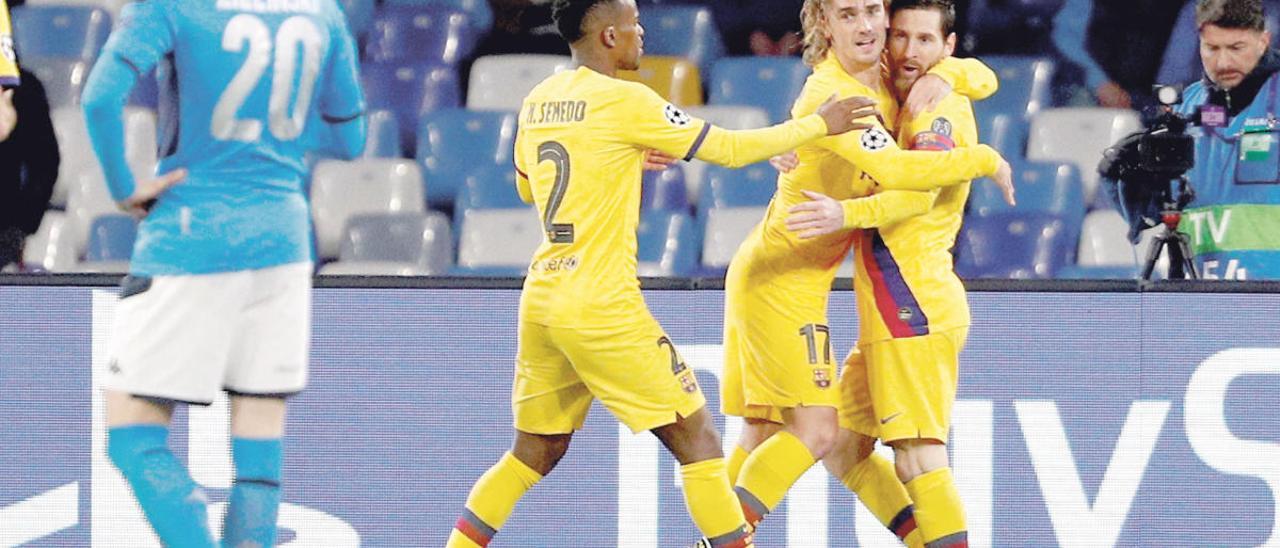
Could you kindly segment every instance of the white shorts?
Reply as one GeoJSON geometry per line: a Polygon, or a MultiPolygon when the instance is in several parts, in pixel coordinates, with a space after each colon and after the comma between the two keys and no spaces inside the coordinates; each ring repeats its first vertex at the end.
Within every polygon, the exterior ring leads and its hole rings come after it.
{"type": "Polygon", "coordinates": [[[109,364],[103,388],[139,396],[198,404],[211,404],[222,389],[234,395],[286,396],[303,390],[307,380],[309,358],[312,266],[308,261],[261,269],[199,275],[159,276],[152,278],[126,277],[117,309],[109,364]]]}

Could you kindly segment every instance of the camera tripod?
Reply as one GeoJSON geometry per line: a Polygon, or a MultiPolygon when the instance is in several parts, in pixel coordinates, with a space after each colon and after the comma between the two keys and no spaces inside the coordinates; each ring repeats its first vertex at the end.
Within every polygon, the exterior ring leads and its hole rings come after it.
{"type": "Polygon", "coordinates": [[[1163,251],[1167,250],[1169,254],[1169,264],[1168,279],[1200,279],[1192,258],[1189,240],[1186,234],[1176,230],[1181,220],[1184,208],[1194,199],[1194,193],[1185,175],[1176,178],[1176,184],[1165,188],[1160,193],[1162,206],[1161,221],[1163,226],[1153,239],[1148,249],[1140,279],[1150,280],[1156,263],[1163,251]]]}

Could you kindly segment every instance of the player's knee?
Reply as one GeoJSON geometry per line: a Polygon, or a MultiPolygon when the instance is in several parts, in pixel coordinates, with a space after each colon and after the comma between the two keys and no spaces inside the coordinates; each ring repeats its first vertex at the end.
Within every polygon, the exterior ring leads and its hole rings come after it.
{"type": "Polygon", "coordinates": [[[796,432],[797,436],[810,452],[815,460],[822,460],[835,449],[837,442],[838,428],[832,424],[821,423],[808,425],[796,432]]]}
{"type": "Polygon", "coordinates": [[[908,482],[923,474],[949,465],[945,445],[935,440],[915,439],[892,441],[895,454],[895,469],[900,481],[908,482]]]}
{"type": "Polygon", "coordinates": [[[548,435],[538,435],[519,432],[515,443],[511,451],[514,457],[540,474],[545,476],[553,469],[567,452],[571,440],[572,434],[548,435]]]}

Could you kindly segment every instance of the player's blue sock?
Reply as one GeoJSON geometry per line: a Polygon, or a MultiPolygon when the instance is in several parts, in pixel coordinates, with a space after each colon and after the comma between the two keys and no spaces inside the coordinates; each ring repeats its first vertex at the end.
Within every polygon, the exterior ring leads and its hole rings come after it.
{"type": "Polygon", "coordinates": [[[173,454],[167,445],[168,427],[161,425],[132,425],[110,428],[108,432],[108,456],[128,481],[147,518],[164,545],[175,547],[214,547],[215,543],[208,526],[207,501],[203,489],[193,481],[186,468],[173,454]]]}
{"type": "Polygon", "coordinates": [[[277,530],[277,518],[281,495],[280,485],[282,458],[282,443],[280,439],[260,439],[232,438],[232,456],[236,474],[223,524],[223,547],[273,547],[277,530]]]}

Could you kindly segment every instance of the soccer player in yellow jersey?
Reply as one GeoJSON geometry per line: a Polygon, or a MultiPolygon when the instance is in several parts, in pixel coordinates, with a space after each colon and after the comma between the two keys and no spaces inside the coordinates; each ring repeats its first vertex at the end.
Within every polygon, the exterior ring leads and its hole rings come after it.
{"type": "Polygon", "coordinates": [[[16,125],[17,121],[17,112],[12,102],[14,90],[10,88],[17,87],[20,83],[20,77],[11,29],[11,24],[7,4],[0,4],[0,87],[4,88],[0,93],[0,141],[6,140],[16,125]]]}
{"type": "Polygon", "coordinates": [[[645,306],[636,275],[636,233],[639,212],[641,167],[649,150],[731,166],[746,165],[822,137],[870,127],[856,119],[872,120],[872,102],[864,98],[828,102],[789,122],[761,130],[727,131],[686,115],[645,86],[615,78],[617,70],[635,70],[642,52],[643,34],[634,0],[557,0],[552,13],[561,34],[570,44],[577,68],[551,76],[532,90],[520,110],[515,156],[520,194],[536,204],[546,236],[534,255],[521,297],[513,406],[516,435],[512,448],[475,483],[448,542],[449,547],[485,546],[500,529],[523,494],[552,469],[567,450],[573,432],[581,427],[594,397],[634,432],[652,431],[680,463],[685,501],[695,524],[717,547],[751,547],[751,535],[728,481],[718,436],[693,373],[645,306]]]}
{"type": "MultiPolygon", "coordinates": [[[[994,150],[976,143],[946,152],[901,150],[883,125],[820,141],[798,148],[799,168],[780,177],[779,188],[766,217],[745,241],[732,261],[726,281],[725,372],[722,381],[722,404],[726,414],[743,416],[747,424],[730,461],[731,470],[738,468],[736,489],[750,523],[758,522],[779,503],[793,482],[834,448],[837,439],[839,391],[826,317],[828,293],[836,271],[858,235],[845,231],[804,239],[786,227],[787,212],[815,193],[840,199],[854,198],[889,189],[925,191],[990,174],[1005,187],[1009,200],[1012,192],[1010,169],[994,150]]],[[[897,100],[879,72],[888,18],[882,0],[807,0],[801,14],[806,36],[806,59],[815,68],[792,112],[798,116],[812,110],[819,97],[833,93],[874,96],[886,121],[897,119],[897,100]]],[[[868,457],[838,475],[887,527],[909,542],[916,543],[910,499],[887,459],[868,457]]],[[[936,68],[950,76],[959,90],[980,95],[994,91],[994,75],[979,63],[951,59],[936,68]],[[957,80],[971,73],[983,82],[957,80]]],[[[931,192],[906,192],[928,196],[931,192]]]]}
{"type": "MultiPolygon", "coordinates": [[[[923,542],[930,548],[966,548],[967,532],[963,508],[950,471],[946,446],[958,378],[958,359],[971,321],[963,284],[954,272],[951,250],[962,222],[969,183],[928,192],[878,191],[871,197],[841,201],[815,193],[812,201],[795,207],[787,225],[805,238],[820,238],[837,232],[855,235],[855,285],[860,323],[858,347],[847,358],[841,380],[840,434],[825,463],[834,474],[843,477],[867,460],[877,437],[894,448],[896,473],[914,503],[914,520],[923,542]]],[[[896,93],[902,98],[923,72],[953,52],[956,37],[952,30],[955,18],[952,0],[894,0],[888,46],[896,93]]],[[[919,150],[948,150],[977,143],[977,129],[969,99],[953,92],[933,110],[901,121],[897,140],[904,147],[919,150]]]]}

